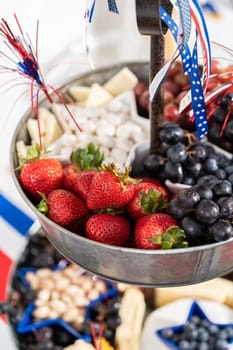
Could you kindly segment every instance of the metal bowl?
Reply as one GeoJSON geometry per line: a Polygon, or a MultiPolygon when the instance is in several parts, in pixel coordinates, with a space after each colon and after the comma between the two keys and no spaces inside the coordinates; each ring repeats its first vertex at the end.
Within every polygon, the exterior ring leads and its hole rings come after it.
{"type": "MultiPolygon", "coordinates": [[[[30,110],[22,118],[15,131],[11,142],[10,157],[10,161],[13,178],[17,188],[23,199],[33,211],[36,215],[49,240],[59,252],[78,265],[95,274],[111,280],[142,286],[152,287],[161,287],[185,285],[197,283],[212,279],[226,274],[233,270],[233,259],[232,255],[233,247],[233,239],[219,243],[183,249],[167,250],[142,250],[112,246],[95,242],[68,231],[53,222],[45,216],[37,211],[35,207],[26,196],[19,183],[15,169],[17,164],[16,147],[16,142],[21,139],[28,143],[29,137],[26,128],[26,122],[30,115],[30,110]]],[[[110,78],[124,66],[128,66],[131,70],[137,74],[140,80],[146,81],[148,77],[149,66],[148,63],[139,63],[120,64],[87,73],[69,82],[89,85],[94,82],[102,83],[110,78]]],[[[135,157],[134,162],[136,167],[140,163],[147,150],[142,147],[138,147],[135,151],[135,157]]],[[[48,107],[47,101],[42,101],[41,105],[48,107]]]]}

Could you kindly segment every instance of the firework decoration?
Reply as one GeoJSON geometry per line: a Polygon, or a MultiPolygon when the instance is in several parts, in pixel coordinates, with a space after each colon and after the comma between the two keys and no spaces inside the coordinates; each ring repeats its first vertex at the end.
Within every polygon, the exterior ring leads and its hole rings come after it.
{"type": "Polygon", "coordinates": [[[53,93],[65,107],[68,113],[77,127],[80,129],[74,117],[57,89],[46,83],[39,65],[38,58],[38,37],[39,23],[37,20],[36,39],[36,44],[34,48],[28,34],[24,32],[15,13],[14,16],[19,34],[15,35],[5,19],[2,19],[0,23],[0,43],[1,47],[0,52],[0,73],[8,72],[18,76],[18,78],[24,78],[30,87],[32,115],[36,112],[36,116],[38,121],[38,127],[40,139],[40,146],[42,149],[40,127],[39,112],[38,108],[39,102],[39,96],[40,92],[43,92],[49,102],[60,125],[66,133],[71,133],[70,129],[67,123],[57,108],[53,96],[52,98],[53,93]]]}
{"type": "Polygon", "coordinates": [[[160,5],[160,14],[161,20],[165,23],[175,39],[177,46],[175,51],[171,58],[154,77],[150,86],[150,98],[153,99],[158,89],[165,78],[169,69],[174,61],[180,56],[183,65],[184,74],[190,76],[190,90],[181,102],[180,107],[180,112],[191,106],[190,117],[194,118],[199,139],[202,139],[208,132],[208,126],[205,102],[205,93],[210,74],[211,64],[211,58],[210,41],[204,17],[200,6],[197,0],[177,0],[173,5],[178,10],[179,16],[179,23],[177,24],[165,9],[160,5]],[[197,48],[200,41],[203,57],[203,67],[202,76],[200,76],[198,60],[198,50],[197,48]]]}

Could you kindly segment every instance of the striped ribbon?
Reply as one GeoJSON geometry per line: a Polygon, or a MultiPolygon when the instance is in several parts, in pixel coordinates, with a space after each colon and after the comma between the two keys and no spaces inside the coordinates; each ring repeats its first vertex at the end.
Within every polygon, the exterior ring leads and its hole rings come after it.
{"type": "Polygon", "coordinates": [[[210,42],[207,29],[202,11],[197,0],[192,0],[188,1],[184,0],[179,0],[174,4],[179,12],[179,18],[180,22],[178,26],[176,23],[162,6],[160,6],[160,18],[167,26],[171,32],[177,44],[176,50],[170,59],[155,76],[150,85],[150,98],[152,101],[159,87],[165,78],[172,63],[180,56],[183,66],[184,74],[190,74],[190,91],[181,102],[180,107],[180,113],[190,105],[193,106],[190,115],[194,116],[198,137],[200,140],[206,135],[208,131],[207,116],[204,98],[204,95],[210,74],[211,58],[210,42]],[[200,40],[203,56],[203,67],[202,78],[199,74],[198,57],[197,43],[198,39],[200,40]],[[191,27],[190,23],[195,26],[195,39],[193,47],[191,47],[190,39],[191,35],[191,27]]]}

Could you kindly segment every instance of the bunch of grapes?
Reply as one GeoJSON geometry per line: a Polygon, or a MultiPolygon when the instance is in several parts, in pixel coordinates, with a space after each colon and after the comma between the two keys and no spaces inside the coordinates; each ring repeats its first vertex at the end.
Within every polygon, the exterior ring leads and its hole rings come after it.
{"type": "Polygon", "coordinates": [[[198,141],[195,135],[183,130],[180,126],[175,123],[169,122],[163,125],[160,131],[159,135],[161,143],[160,153],[150,154],[145,158],[144,165],[145,172],[163,181],[167,179],[174,183],[180,183],[192,186],[197,184],[199,178],[203,176],[210,175],[216,176],[220,180],[228,179],[231,183],[233,179],[233,164],[232,157],[228,157],[222,153],[218,153],[210,144],[198,141]]]}

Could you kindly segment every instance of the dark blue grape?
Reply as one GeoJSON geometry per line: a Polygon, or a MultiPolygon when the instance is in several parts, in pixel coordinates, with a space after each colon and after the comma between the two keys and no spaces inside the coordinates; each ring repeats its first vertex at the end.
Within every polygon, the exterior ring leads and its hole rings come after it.
{"type": "Polygon", "coordinates": [[[174,163],[170,161],[167,161],[165,165],[165,173],[167,177],[171,181],[175,183],[182,183],[183,175],[183,169],[181,164],[179,163],[174,163]]]}
{"type": "Polygon", "coordinates": [[[207,158],[208,154],[207,150],[205,146],[200,144],[196,144],[196,145],[191,146],[189,150],[194,154],[195,158],[196,158],[200,161],[204,161],[207,158]]]}
{"type": "Polygon", "coordinates": [[[157,154],[149,154],[146,158],[144,162],[144,169],[150,173],[156,175],[157,175],[156,172],[161,171],[159,170],[163,167],[165,160],[164,162],[164,158],[161,155],[157,154]]]}
{"type": "Polygon", "coordinates": [[[174,123],[168,123],[170,124],[165,124],[161,129],[159,133],[159,135],[161,142],[163,142],[167,143],[171,145],[177,144],[178,142],[182,142],[183,139],[184,141],[184,130],[174,123]]]}
{"type": "Polygon", "coordinates": [[[166,154],[167,154],[168,159],[174,163],[182,163],[187,159],[187,155],[186,146],[183,144],[179,142],[178,143],[174,145],[169,148],[168,149],[166,154]]]}

